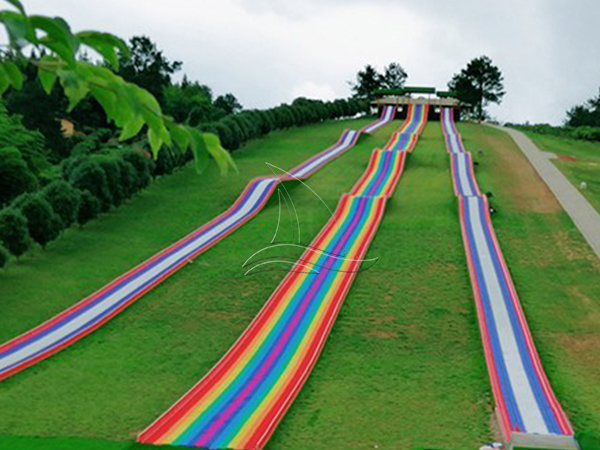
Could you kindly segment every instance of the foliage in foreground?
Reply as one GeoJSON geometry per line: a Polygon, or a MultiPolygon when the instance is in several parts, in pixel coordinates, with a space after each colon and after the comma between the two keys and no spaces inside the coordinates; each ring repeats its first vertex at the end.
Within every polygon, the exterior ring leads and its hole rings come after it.
{"type": "Polygon", "coordinates": [[[3,52],[0,64],[0,96],[10,88],[21,90],[25,77],[22,68],[32,65],[37,67],[37,76],[46,93],[50,95],[56,82],[60,84],[69,102],[68,111],[72,110],[88,95],[92,96],[103,109],[108,120],[113,122],[121,131],[119,139],[124,141],[136,136],[144,130],[155,157],[163,146],[176,147],[184,154],[189,148],[203,164],[208,161],[207,155],[211,154],[224,173],[233,165],[231,158],[214,137],[199,132],[196,128],[178,124],[169,116],[164,115],[157,99],[147,90],[127,81],[115,73],[119,68],[120,59],[128,56],[129,48],[124,41],[112,34],[94,31],[72,32],[67,22],[63,18],[38,15],[27,15],[23,6],[19,0],[7,0],[15,9],[0,11],[0,21],[5,27],[9,40],[9,50],[3,52]],[[77,56],[88,49],[102,57],[104,64],[95,64],[77,56]]]}

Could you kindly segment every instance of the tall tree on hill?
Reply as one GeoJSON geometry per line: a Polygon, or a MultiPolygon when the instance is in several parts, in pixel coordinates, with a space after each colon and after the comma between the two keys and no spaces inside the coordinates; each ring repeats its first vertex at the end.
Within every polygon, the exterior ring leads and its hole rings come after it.
{"type": "Polygon", "coordinates": [[[382,77],[372,65],[368,64],[363,69],[356,74],[356,82],[350,82],[351,88],[354,97],[360,99],[365,99],[370,100],[373,96],[374,92],[382,87],[382,77]]]}
{"type": "Polygon", "coordinates": [[[408,76],[406,72],[403,68],[399,63],[392,62],[387,66],[385,67],[384,72],[381,76],[381,87],[388,89],[398,89],[404,86],[406,80],[408,76]]]}
{"type": "Polygon", "coordinates": [[[495,103],[499,104],[505,94],[502,74],[499,68],[493,64],[492,60],[486,56],[482,56],[472,60],[468,63],[466,68],[462,69],[460,73],[454,75],[447,87],[452,91],[456,93],[459,99],[473,106],[475,119],[483,120],[486,116],[485,107],[490,103],[495,103]]]}
{"type": "Polygon", "coordinates": [[[165,87],[171,84],[171,76],[181,68],[182,64],[180,61],[169,61],[162,52],[151,39],[145,36],[135,36],[129,41],[130,52],[129,56],[124,54],[120,57],[118,73],[127,81],[137,84],[150,92],[162,105],[163,101],[163,91],[165,87]]]}
{"type": "Polygon", "coordinates": [[[241,111],[243,107],[242,106],[234,95],[230,93],[227,93],[216,98],[214,102],[214,106],[222,109],[227,114],[234,114],[241,111]]]}

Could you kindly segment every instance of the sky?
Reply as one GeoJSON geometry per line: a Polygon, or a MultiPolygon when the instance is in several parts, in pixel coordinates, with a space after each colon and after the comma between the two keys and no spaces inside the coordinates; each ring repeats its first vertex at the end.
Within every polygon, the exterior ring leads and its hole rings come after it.
{"type": "Polygon", "coordinates": [[[506,95],[501,105],[489,107],[491,115],[501,121],[562,124],[567,109],[596,95],[600,86],[600,27],[597,23],[600,13],[600,1],[593,0],[278,0],[23,0],[29,14],[60,15],[70,23],[74,31],[92,29],[111,32],[125,39],[141,34],[150,36],[170,59],[183,61],[182,73],[211,87],[216,94],[233,93],[246,108],[268,108],[301,96],[326,100],[350,96],[349,82],[366,63],[381,69],[390,62],[399,62],[409,74],[407,85],[431,85],[444,90],[449,79],[475,57],[487,54],[504,74],[506,95]]]}

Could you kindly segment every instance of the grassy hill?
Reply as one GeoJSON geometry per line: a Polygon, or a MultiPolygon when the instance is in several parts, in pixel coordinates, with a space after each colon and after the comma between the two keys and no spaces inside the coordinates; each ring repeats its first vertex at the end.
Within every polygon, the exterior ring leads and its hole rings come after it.
{"type": "MultiPolygon", "coordinates": [[[[449,169],[439,123],[429,123],[412,155],[367,258],[379,257],[376,266],[358,276],[316,368],[267,448],[282,449],[414,448],[421,445],[439,448],[476,448],[495,434],[491,424],[491,395],[483,357],[449,169]]],[[[120,450],[208,371],[240,334],[286,272],[268,272],[244,277],[243,261],[272,240],[279,208],[274,201],[257,217],[134,304],[120,316],[69,349],[0,384],[0,449],[35,448],[120,450]],[[32,436],[60,438],[52,441],[25,439],[32,436]]],[[[506,134],[478,125],[460,124],[466,147],[474,153],[482,191],[493,192],[494,222],[542,358],[558,396],[578,428],[600,432],[600,360],[596,357],[600,346],[600,265],[563,211],[506,134]]],[[[222,179],[212,169],[199,177],[190,167],[159,181],[116,212],[103,217],[83,230],[70,230],[45,252],[31,255],[0,276],[0,340],[4,341],[43,321],[229,207],[251,176],[268,173],[267,162],[287,169],[334,143],[344,127],[359,128],[367,120],[325,123],[276,133],[251,143],[235,154],[242,175],[222,179]]],[[[333,210],[341,194],[348,191],[366,167],[371,149],[383,145],[399,122],[389,125],[316,174],[308,183],[333,210]]],[[[303,242],[309,242],[329,218],[327,210],[309,190],[298,184],[290,191],[300,218],[303,242]]]]}

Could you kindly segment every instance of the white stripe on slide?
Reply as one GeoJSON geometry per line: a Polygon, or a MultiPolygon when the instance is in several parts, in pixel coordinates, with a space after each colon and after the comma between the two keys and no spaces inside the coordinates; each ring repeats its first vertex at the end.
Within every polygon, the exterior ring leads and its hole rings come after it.
{"type": "Polygon", "coordinates": [[[469,182],[469,172],[468,167],[467,158],[466,154],[462,153],[457,156],[458,169],[460,182],[462,190],[464,196],[471,196],[475,195],[474,191],[473,191],[469,182]]]}
{"type": "Polygon", "coordinates": [[[301,178],[304,176],[316,167],[324,163],[328,159],[337,154],[348,149],[353,139],[357,132],[353,130],[350,130],[345,137],[341,145],[324,154],[320,157],[316,159],[311,163],[307,166],[292,174],[296,177],[301,178]]]}
{"type": "Polygon", "coordinates": [[[104,315],[108,310],[138,288],[174,264],[183,259],[229,228],[234,223],[252,211],[258,202],[261,195],[269,186],[273,179],[266,179],[259,182],[252,194],[238,211],[223,222],[192,240],[179,250],[155,266],[127,282],[117,290],[90,309],[76,317],[66,321],[60,326],[40,339],[34,340],[13,353],[0,359],[0,373],[15,364],[24,362],[30,357],[38,352],[55,346],[57,342],[81,328],[85,328],[86,323],[104,315]]]}
{"type": "Polygon", "coordinates": [[[492,261],[491,251],[485,238],[484,229],[480,219],[480,213],[481,203],[478,197],[469,197],[465,199],[468,204],[469,214],[471,219],[469,224],[473,233],[477,255],[482,267],[484,282],[488,292],[494,321],[497,329],[501,349],[510,382],[514,393],[515,399],[525,427],[527,432],[545,434],[549,432],[529,382],[519,351],[509,315],[501,289],[499,278],[492,261]]]}

